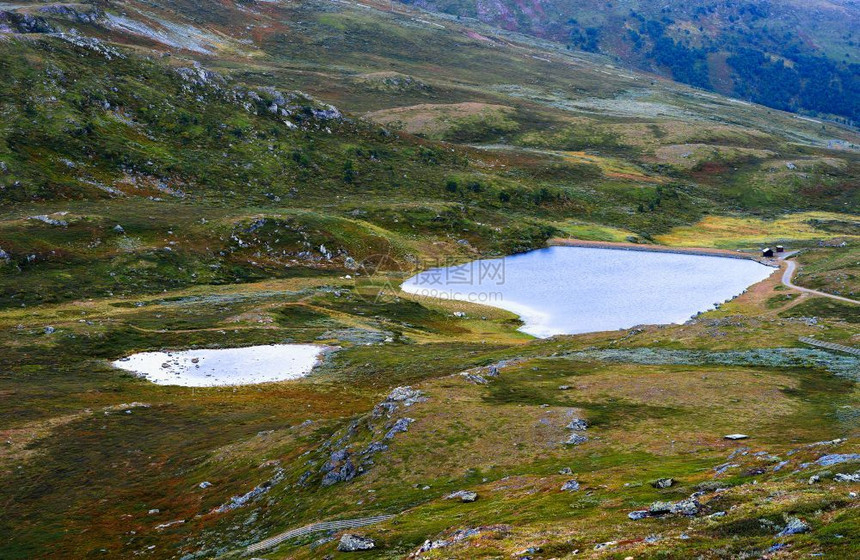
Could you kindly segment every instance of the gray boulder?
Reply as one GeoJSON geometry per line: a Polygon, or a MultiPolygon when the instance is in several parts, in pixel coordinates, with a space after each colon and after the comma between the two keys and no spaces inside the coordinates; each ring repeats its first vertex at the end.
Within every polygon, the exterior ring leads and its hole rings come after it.
{"type": "Polygon", "coordinates": [[[577,418],[571,421],[566,427],[567,429],[577,431],[584,431],[588,428],[588,424],[586,420],[577,418]]]}
{"type": "Polygon", "coordinates": [[[478,495],[476,492],[465,490],[461,490],[450,494],[445,499],[459,499],[463,502],[469,503],[474,502],[478,499],[478,495]]]}
{"type": "Polygon", "coordinates": [[[411,424],[414,420],[411,418],[399,418],[395,423],[384,436],[384,439],[391,439],[398,433],[404,432],[408,431],[409,424],[411,424]]]}
{"type": "Polygon", "coordinates": [[[850,461],[860,461],[860,454],[829,454],[821,457],[814,462],[817,464],[823,466],[829,466],[850,461]]]}
{"type": "Polygon", "coordinates": [[[386,400],[390,402],[396,402],[401,403],[407,407],[419,402],[423,402],[427,400],[423,393],[419,390],[414,389],[409,386],[403,386],[401,387],[397,387],[391,391],[386,400]]]}
{"type": "Polygon", "coordinates": [[[561,490],[571,492],[580,490],[580,485],[577,481],[572,479],[567,481],[562,485],[561,490]]]}
{"type": "Polygon", "coordinates": [[[860,472],[853,474],[838,473],[834,476],[834,480],[838,482],[843,482],[856,483],[860,482],[860,472]]]}
{"type": "Polygon", "coordinates": [[[655,488],[662,489],[670,487],[675,483],[674,479],[670,478],[660,478],[650,484],[655,488]]]}
{"type": "Polygon", "coordinates": [[[574,433],[564,442],[568,445],[578,445],[584,443],[588,441],[588,437],[578,433],[574,433]]]}
{"type": "Polygon", "coordinates": [[[628,518],[632,520],[640,520],[646,518],[650,516],[649,510],[639,510],[633,511],[628,513],[628,518]]]}
{"type": "Polygon", "coordinates": [[[353,479],[359,472],[349,457],[341,466],[326,473],[321,482],[322,486],[329,486],[341,482],[346,482],[353,479]]]}
{"type": "Polygon", "coordinates": [[[800,518],[792,517],[788,522],[785,528],[776,535],[780,537],[809,532],[810,528],[809,525],[799,519],[800,518]]]}
{"type": "Polygon", "coordinates": [[[650,506],[648,511],[652,515],[660,515],[673,514],[690,516],[695,515],[699,512],[701,505],[696,498],[692,497],[676,502],[665,502],[661,501],[655,502],[650,506]]]}
{"type": "Polygon", "coordinates": [[[344,534],[341,538],[338,545],[337,550],[343,552],[351,552],[369,550],[373,550],[376,546],[375,542],[369,538],[353,534],[344,534]]]}

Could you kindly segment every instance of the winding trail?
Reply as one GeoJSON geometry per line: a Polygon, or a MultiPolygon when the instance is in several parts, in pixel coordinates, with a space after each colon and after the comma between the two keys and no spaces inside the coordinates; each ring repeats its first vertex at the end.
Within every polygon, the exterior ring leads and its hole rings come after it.
{"type": "Polygon", "coordinates": [[[815,295],[825,297],[844,302],[860,305],[860,301],[844,297],[798,286],[792,283],[792,277],[797,267],[796,261],[790,260],[784,260],[786,267],[783,273],[782,282],[785,286],[798,291],[815,295]]]}

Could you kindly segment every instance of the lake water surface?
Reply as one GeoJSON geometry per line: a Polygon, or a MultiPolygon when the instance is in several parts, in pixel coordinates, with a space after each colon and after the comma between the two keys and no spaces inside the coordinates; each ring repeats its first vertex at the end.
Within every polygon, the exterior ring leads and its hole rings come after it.
{"type": "Polygon", "coordinates": [[[752,260],[711,256],[614,249],[571,247],[551,247],[499,259],[480,260],[454,267],[429,269],[405,281],[401,289],[412,294],[482,303],[517,313],[524,322],[522,331],[537,337],[622,329],[644,324],[683,323],[699,312],[705,311],[742,293],[748,287],[770,276],[775,270],[752,260]]]}
{"type": "Polygon", "coordinates": [[[138,374],[155,383],[166,385],[198,387],[251,384],[295,379],[308,374],[318,362],[325,347],[308,344],[280,344],[235,348],[213,349],[137,353],[113,362],[114,366],[138,374]]]}

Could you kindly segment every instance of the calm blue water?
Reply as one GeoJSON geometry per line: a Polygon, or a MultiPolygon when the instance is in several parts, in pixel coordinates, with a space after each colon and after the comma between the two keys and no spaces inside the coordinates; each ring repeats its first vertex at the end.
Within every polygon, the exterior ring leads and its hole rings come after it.
{"type": "Polygon", "coordinates": [[[402,286],[403,290],[413,294],[482,303],[517,313],[524,322],[523,331],[538,337],[622,329],[644,324],[683,323],[697,313],[709,309],[740,294],[748,287],[770,276],[775,270],[751,260],[706,256],[595,248],[551,247],[500,259],[482,260],[455,267],[429,269],[407,280],[402,286]]]}

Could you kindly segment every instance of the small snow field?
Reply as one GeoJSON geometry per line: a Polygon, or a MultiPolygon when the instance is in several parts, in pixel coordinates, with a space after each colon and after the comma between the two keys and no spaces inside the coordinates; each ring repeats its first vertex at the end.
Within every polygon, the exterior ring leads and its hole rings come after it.
{"type": "Polygon", "coordinates": [[[276,344],[250,347],[138,353],[113,362],[114,367],[135,373],[156,384],[196,387],[243,385],[292,380],[305,376],[318,364],[325,347],[308,344],[276,344]]]}

